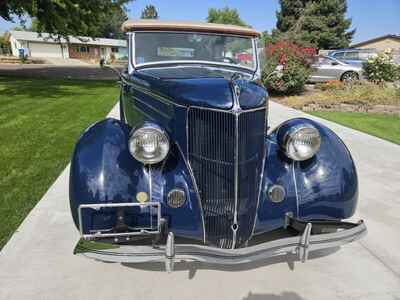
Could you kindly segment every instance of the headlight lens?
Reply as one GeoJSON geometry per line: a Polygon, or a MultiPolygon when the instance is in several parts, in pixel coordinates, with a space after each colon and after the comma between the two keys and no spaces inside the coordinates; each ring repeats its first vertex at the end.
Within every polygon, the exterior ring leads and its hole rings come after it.
{"type": "Polygon", "coordinates": [[[129,148],[130,152],[135,159],[145,164],[155,164],[160,162],[165,159],[169,151],[170,146],[168,136],[161,130],[156,128],[148,127],[143,127],[134,131],[129,140],[129,148]]]}
{"type": "Polygon", "coordinates": [[[313,126],[308,124],[305,124],[289,130],[283,140],[283,145],[281,145],[284,149],[287,156],[292,159],[298,161],[303,161],[309,159],[315,155],[318,151],[321,143],[321,139],[319,131],[313,126]]]}

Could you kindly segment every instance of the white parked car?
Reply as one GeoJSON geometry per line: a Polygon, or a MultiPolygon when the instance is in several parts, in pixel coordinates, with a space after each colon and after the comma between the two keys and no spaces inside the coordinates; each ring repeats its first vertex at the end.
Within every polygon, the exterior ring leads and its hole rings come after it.
{"type": "Polygon", "coordinates": [[[315,61],[312,65],[314,70],[309,79],[310,82],[324,82],[332,80],[348,81],[352,81],[361,79],[363,71],[361,67],[356,66],[348,64],[331,57],[325,56],[317,56],[315,61]]]}

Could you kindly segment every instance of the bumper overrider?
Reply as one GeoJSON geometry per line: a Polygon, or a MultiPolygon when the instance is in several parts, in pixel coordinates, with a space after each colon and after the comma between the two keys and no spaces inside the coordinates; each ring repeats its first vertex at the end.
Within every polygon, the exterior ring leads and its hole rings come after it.
{"type": "Polygon", "coordinates": [[[119,204],[87,205],[80,207],[80,225],[82,221],[82,209],[94,209],[98,210],[104,207],[114,207],[137,206],[141,208],[149,208],[156,215],[157,221],[152,228],[135,228],[127,227],[122,231],[118,229],[111,232],[90,234],[83,234],[81,225],[81,238],[74,250],[74,254],[80,255],[102,261],[108,262],[131,263],[156,262],[165,262],[167,271],[173,271],[174,261],[183,262],[195,261],[216,264],[232,265],[248,263],[286,254],[297,254],[300,261],[305,262],[308,258],[308,254],[313,251],[340,246],[357,240],[367,234],[367,227],[362,220],[356,223],[326,220],[308,221],[295,218],[288,213],[285,217],[285,226],[281,229],[292,236],[272,240],[254,243],[249,242],[249,246],[235,249],[224,249],[193,243],[186,240],[180,244],[175,237],[173,232],[169,232],[161,216],[159,203],[153,202],[143,204],[134,203],[128,204],[119,204]]]}

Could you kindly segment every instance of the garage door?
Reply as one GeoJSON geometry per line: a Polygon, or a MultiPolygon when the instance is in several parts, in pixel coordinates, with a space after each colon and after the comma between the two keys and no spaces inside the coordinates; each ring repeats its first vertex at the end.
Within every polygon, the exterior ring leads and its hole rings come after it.
{"type": "Polygon", "coordinates": [[[48,57],[53,58],[62,58],[62,53],[60,45],[55,44],[35,43],[29,43],[30,55],[33,57],[40,57],[44,58],[48,57]]]}

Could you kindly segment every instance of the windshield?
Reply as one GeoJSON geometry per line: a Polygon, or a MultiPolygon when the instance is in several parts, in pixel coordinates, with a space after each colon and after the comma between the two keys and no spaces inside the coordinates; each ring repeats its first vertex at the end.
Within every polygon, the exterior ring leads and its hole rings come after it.
{"type": "Polygon", "coordinates": [[[153,32],[136,32],[135,34],[134,65],[139,66],[144,64],[155,63],[178,62],[198,62],[219,63],[248,68],[253,70],[256,66],[252,38],[248,37],[227,36],[211,34],[183,33],[153,32]]]}

